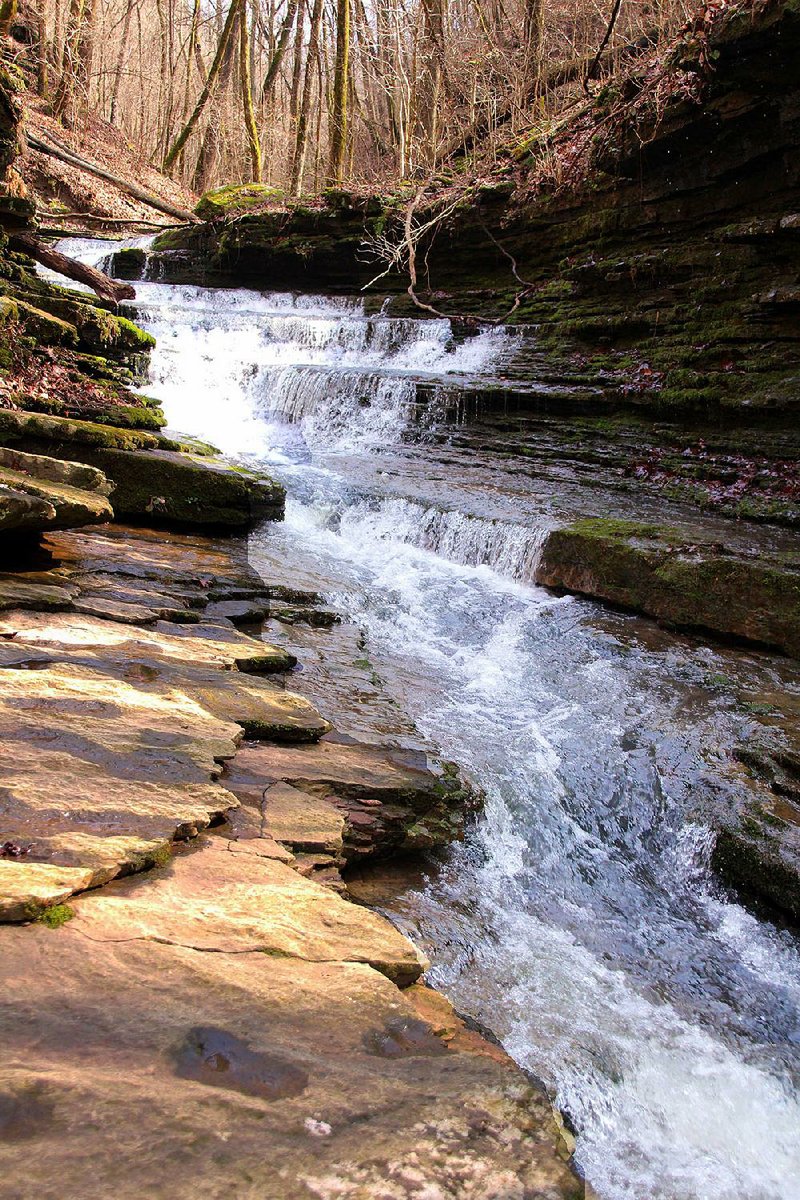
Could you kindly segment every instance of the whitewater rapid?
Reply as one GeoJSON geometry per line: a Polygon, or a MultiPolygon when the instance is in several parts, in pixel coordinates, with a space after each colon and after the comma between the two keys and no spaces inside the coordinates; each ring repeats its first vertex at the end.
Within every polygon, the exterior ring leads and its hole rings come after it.
{"type": "MultiPolygon", "coordinates": [[[[767,655],[714,649],[652,631],[647,623],[530,585],[553,507],[520,497],[499,472],[481,489],[467,484],[468,472],[435,454],[424,438],[440,417],[437,400],[470,381],[495,378],[514,354],[513,338],[494,328],[459,341],[446,321],[397,320],[366,312],[361,301],[146,284],[137,285],[137,319],[158,338],[147,391],[162,401],[171,427],[210,441],[238,460],[268,467],[288,488],[286,522],[254,533],[250,556],[266,573],[279,561],[318,584],[336,606],[365,631],[369,660],[430,742],[486,792],[485,814],[424,889],[393,904],[392,915],[432,956],[432,979],[461,1010],[483,1021],[521,1064],[543,1080],[577,1132],[577,1163],[602,1200],[793,1200],[800,1195],[800,957],[795,937],[750,915],[716,886],[708,868],[712,841],[697,804],[727,759],[743,718],[732,695],[736,680],[795,687],[784,665],[767,655]]],[[[84,242],[76,251],[97,262],[108,249],[84,242]]]]}

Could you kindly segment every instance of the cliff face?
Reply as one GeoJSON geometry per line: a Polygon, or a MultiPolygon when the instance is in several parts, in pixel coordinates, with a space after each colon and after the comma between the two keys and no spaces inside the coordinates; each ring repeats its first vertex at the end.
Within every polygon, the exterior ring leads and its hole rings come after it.
{"type": "MultiPolygon", "coordinates": [[[[788,416],[797,409],[800,360],[800,15],[799,0],[768,0],[732,6],[703,37],[689,36],[673,54],[664,74],[627,80],[621,92],[608,87],[564,135],[590,146],[581,183],[569,184],[570,171],[555,191],[530,182],[551,149],[534,140],[518,148],[517,160],[495,184],[476,189],[439,225],[419,255],[427,264],[427,284],[441,310],[495,317],[507,310],[521,288],[510,272],[509,253],[526,285],[513,319],[540,325],[540,343],[565,384],[591,376],[603,403],[680,415],[788,416]]],[[[364,238],[402,239],[402,203],[335,195],[326,207],[251,213],[163,236],[153,270],[168,278],[324,289],[360,289],[380,270],[363,252],[364,238]]],[[[404,292],[408,280],[393,272],[375,286],[382,292],[404,292]]],[[[419,208],[420,219],[436,214],[433,205],[419,208]]]]}

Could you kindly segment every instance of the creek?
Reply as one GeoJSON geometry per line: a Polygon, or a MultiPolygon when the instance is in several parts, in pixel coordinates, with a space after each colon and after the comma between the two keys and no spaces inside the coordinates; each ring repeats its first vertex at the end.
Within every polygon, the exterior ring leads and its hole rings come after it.
{"type": "MultiPolygon", "coordinates": [[[[447,433],[459,427],[458,394],[512,375],[535,332],[488,328],[460,339],[446,320],[399,319],[366,310],[361,300],[140,283],[135,304],[138,321],[158,338],[147,393],[162,400],[170,428],[211,441],[235,461],[264,468],[287,487],[286,521],[254,531],[250,556],[267,578],[282,563],[287,577],[316,588],[364,634],[364,656],[425,743],[459,765],[487,799],[467,837],[419,887],[396,894],[386,909],[433,960],[430,978],[460,1010],[489,1027],[520,1065],[542,1079],[577,1133],[576,1162],[602,1200],[789,1200],[800,1195],[800,957],[796,936],[748,912],[716,883],[709,868],[712,836],[700,816],[702,796],[728,786],[730,754],[745,721],[737,688],[798,689],[798,674],[787,660],[747,649],[717,648],[578,598],[555,596],[531,584],[544,534],[564,514],[604,513],[604,493],[569,478],[531,480],[517,464],[453,444],[447,433]]],[[[108,243],[72,242],[62,248],[95,264],[108,254],[108,243]]],[[[637,515],[658,510],[653,499],[637,501],[637,515]]],[[[627,515],[625,496],[617,496],[613,515],[627,515]]]]}

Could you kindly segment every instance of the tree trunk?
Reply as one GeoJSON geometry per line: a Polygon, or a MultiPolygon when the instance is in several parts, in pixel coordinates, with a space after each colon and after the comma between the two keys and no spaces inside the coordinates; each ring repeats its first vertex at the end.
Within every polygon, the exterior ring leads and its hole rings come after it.
{"type": "Polygon", "coordinates": [[[84,9],[84,0],[70,0],[62,59],[61,74],[53,104],[53,115],[66,124],[72,123],[74,115],[73,105],[77,84],[79,53],[84,9]]]}
{"type": "Polygon", "coordinates": [[[122,32],[115,65],[114,72],[110,105],[109,118],[111,124],[116,123],[118,101],[124,64],[126,56],[134,5],[134,0],[127,0],[122,32]]]}
{"type": "Polygon", "coordinates": [[[234,31],[226,46],[212,103],[212,109],[205,128],[192,180],[192,185],[195,191],[203,193],[209,189],[214,179],[220,154],[223,128],[223,103],[229,89],[233,74],[238,46],[234,31]]]}
{"type": "Polygon", "coordinates": [[[98,270],[86,264],[78,262],[43,244],[30,234],[19,233],[9,235],[9,244],[13,250],[21,251],[50,269],[73,280],[87,284],[104,300],[117,304],[122,300],[135,298],[135,289],[129,284],[113,280],[98,270]]]}
{"type": "Polygon", "coordinates": [[[29,131],[27,138],[29,146],[33,149],[49,155],[114,184],[122,191],[150,207],[183,221],[195,222],[197,218],[191,213],[156,197],[142,188],[121,178],[65,148],[57,147],[43,141],[29,131]]]}
{"type": "Polygon", "coordinates": [[[256,124],[253,105],[249,30],[248,26],[246,5],[244,5],[240,17],[240,77],[243,113],[251,165],[252,182],[260,182],[262,177],[262,163],[259,136],[256,124]]]}
{"type": "MultiPolygon", "coordinates": [[[[289,0],[286,14],[283,21],[277,43],[267,69],[262,86],[261,93],[262,103],[266,103],[270,95],[288,45],[298,12],[299,0],[289,0]]],[[[300,25],[300,32],[302,38],[302,19],[300,25]]]]}
{"type": "Polygon", "coordinates": [[[331,117],[332,121],[329,172],[329,186],[340,186],[344,176],[345,158],[347,138],[347,105],[350,79],[349,64],[350,40],[350,0],[337,0],[336,33],[336,50],[331,117]]]}
{"type": "Polygon", "coordinates": [[[313,76],[316,63],[323,9],[322,0],[314,0],[311,22],[310,40],[306,58],[302,97],[298,118],[290,186],[291,192],[295,195],[299,195],[302,189],[307,143],[307,130],[313,81],[313,76]]]}

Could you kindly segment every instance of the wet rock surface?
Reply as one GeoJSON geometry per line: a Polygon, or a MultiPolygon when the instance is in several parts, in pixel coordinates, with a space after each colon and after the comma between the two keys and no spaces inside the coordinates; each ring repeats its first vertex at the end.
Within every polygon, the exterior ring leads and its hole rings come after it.
{"type": "Polygon", "coordinates": [[[91,1191],[103,1162],[103,1188],[121,1196],[383,1197],[389,1184],[399,1196],[582,1196],[548,1102],[497,1048],[465,1030],[445,1001],[416,984],[426,961],[385,919],[345,898],[339,869],[353,856],[386,853],[404,839],[421,840],[412,827],[461,802],[456,784],[430,771],[421,753],[340,741],[308,700],[285,687],[296,656],[239,631],[221,605],[246,602],[268,611],[268,590],[249,568],[243,544],[115,527],[51,535],[36,553],[24,552],[0,582],[13,606],[0,615],[0,719],[4,786],[0,800],[0,1027],[5,1053],[0,1069],[0,1160],[16,1163],[24,1147],[27,1167],[5,1171],[8,1196],[21,1200],[91,1191]],[[160,618],[168,607],[186,620],[160,618]]]}

